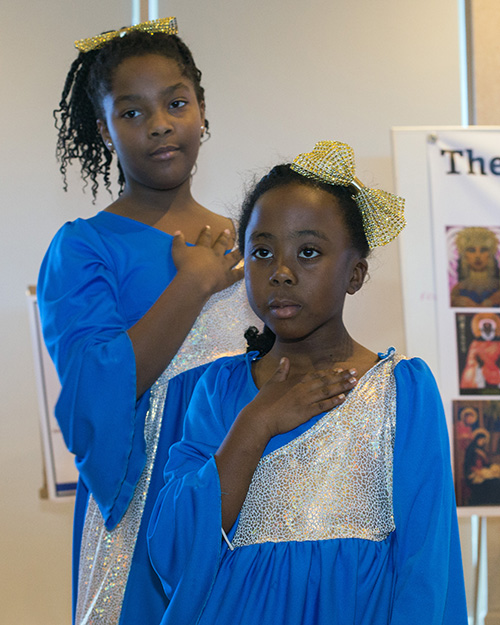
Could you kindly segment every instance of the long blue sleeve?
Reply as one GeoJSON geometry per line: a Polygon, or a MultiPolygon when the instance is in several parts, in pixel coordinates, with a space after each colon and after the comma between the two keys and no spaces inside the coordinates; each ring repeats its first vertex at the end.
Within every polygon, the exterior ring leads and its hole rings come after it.
{"type": "Polygon", "coordinates": [[[165,471],[165,485],[160,494],[150,520],[148,535],[150,555],[154,568],[162,581],[165,592],[170,600],[168,611],[162,623],[195,623],[218,569],[221,547],[221,499],[220,484],[214,455],[227,432],[222,413],[223,393],[216,390],[235,388],[239,385],[220,364],[229,359],[221,359],[208,368],[195,389],[186,417],[182,441],[172,447],[165,471]]]}
{"type": "Polygon", "coordinates": [[[147,246],[151,258],[131,257],[131,249],[126,236],[94,228],[88,221],[78,220],[64,226],[55,237],[42,264],[37,288],[44,338],[59,375],[62,389],[56,408],[56,416],[68,448],[75,456],[80,475],[98,503],[108,528],[112,528],[118,523],[129,503],[145,462],[144,421],[149,399],[149,391],[136,402],[136,378],[134,353],[127,330],[155,301],[175,272],[166,265],[169,250],[166,241],[157,235],[159,261],[147,246]]]}
{"type": "Polygon", "coordinates": [[[394,511],[396,530],[395,557],[396,576],[391,625],[467,625],[467,615],[460,548],[447,428],[441,400],[435,381],[426,364],[418,359],[399,362],[395,370],[397,389],[397,421],[394,460],[394,511]]]}

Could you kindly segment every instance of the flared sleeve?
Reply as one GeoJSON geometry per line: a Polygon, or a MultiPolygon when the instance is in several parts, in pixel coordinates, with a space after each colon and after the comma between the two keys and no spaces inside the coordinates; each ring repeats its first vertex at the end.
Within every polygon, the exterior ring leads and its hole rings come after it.
{"type": "Polygon", "coordinates": [[[169,459],[165,468],[165,485],[158,498],[149,525],[148,538],[151,561],[171,602],[161,625],[180,623],[187,625],[196,622],[208,596],[219,567],[222,540],[221,499],[220,483],[214,455],[227,433],[229,424],[224,423],[223,408],[225,392],[232,387],[238,388],[224,364],[228,359],[221,359],[210,366],[197,384],[186,416],[183,439],[171,448],[169,459]]]}
{"type": "Polygon", "coordinates": [[[396,531],[395,567],[396,571],[391,625],[467,625],[467,614],[460,545],[450,458],[450,452],[447,428],[441,400],[435,381],[427,365],[419,359],[401,361],[395,368],[397,391],[397,415],[394,457],[394,511],[396,531]]]}
{"type": "Polygon", "coordinates": [[[62,387],[55,413],[67,446],[76,457],[76,464],[82,479],[98,504],[108,529],[115,527],[128,506],[145,461],[144,420],[148,405],[148,392],[136,402],[136,377],[134,352],[126,330],[133,324],[120,307],[120,288],[116,260],[107,242],[84,219],[64,225],[55,237],[42,263],[37,289],[37,294],[45,342],[56,367],[62,387]]]}

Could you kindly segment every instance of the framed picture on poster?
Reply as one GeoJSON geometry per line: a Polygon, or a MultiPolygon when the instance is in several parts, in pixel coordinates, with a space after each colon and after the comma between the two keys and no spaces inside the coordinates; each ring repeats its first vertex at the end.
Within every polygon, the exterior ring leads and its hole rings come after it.
{"type": "Polygon", "coordinates": [[[448,271],[450,306],[456,308],[500,308],[500,226],[473,226],[446,226],[446,242],[448,253],[448,271]]]}
{"type": "Polygon", "coordinates": [[[456,314],[458,374],[459,395],[500,396],[500,315],[492,312],[469,312],[456,314]]]}
{"type": "Polygon", "coordinates": [[[462,506],[500,506],[500,400],[463,399],[453,402],[453,425],[455,482],[457,505],[462,506]]]}

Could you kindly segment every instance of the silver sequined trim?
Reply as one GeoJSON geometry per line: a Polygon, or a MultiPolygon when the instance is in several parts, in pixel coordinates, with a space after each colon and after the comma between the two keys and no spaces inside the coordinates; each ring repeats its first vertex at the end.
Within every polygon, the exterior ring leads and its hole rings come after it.
{"type": "Polygon", "coordinates": [[[262,458],[255,472],[241,512],[237,529],[232,544],[236,547],[268,542],[313,541],[340,538],[358,538],[381,542],[395,529],[392,496],[393,453],[396,421],[396,391],[393,370],[396,363],[403,358],[392,353],[365,374],[343,404],[323,417],[308,430],[288,444],[262,458]]]}
{"type": "Polygon", "coordinates": [[[251,325],[260,324],[249,308],[243,283],[241,282],[212,297],[202,311],[179,351],[166,370],[151,389],[150,403],[145,422],[146,464],[137,486],[132,500],[122,520],[113,531],[106,530],[103,519],[94,498],[90,497],[83,531],[80,558],[78,598],[75,621],[77,625],[92,624],[113,625],[119,622],[124,595],[155,459],[163,414],[163,409],[169,380],[185,370],[202,365],[224,355],[233,355],[244,351],[244,331],[251,325]]]}

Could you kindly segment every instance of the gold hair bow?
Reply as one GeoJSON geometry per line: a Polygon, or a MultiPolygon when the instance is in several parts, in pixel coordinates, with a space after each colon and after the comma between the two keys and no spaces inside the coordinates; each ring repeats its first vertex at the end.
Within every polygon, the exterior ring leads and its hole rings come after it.
{"type": "Polygon", "coordinates": [[[178,33],[177,22],[175,17],[168,17],[142,23],[116,31],[111,31],[89,38],[75,41],[75,47],[83,53],[100,48],[109,41],[117,37],[121,37],[132,31],[142,31],[152,34],[160,32],[171,35],[178,33]]]}
{"type": "Polygon", "coordinates": [[[301,154],[295,158],[291,166],[293,170],[302,175],[329,184],[355,188],[354,198],[362,214],[364,230],[370,249],[389,243],[399,234],[406,224],[404,216],[404,199],[400,197],[384,191],[367,188],[356,178],[355,173],[354,150],[348,145],[340,142],[322,141],[316,144],[312,152],[301,154]]]}

